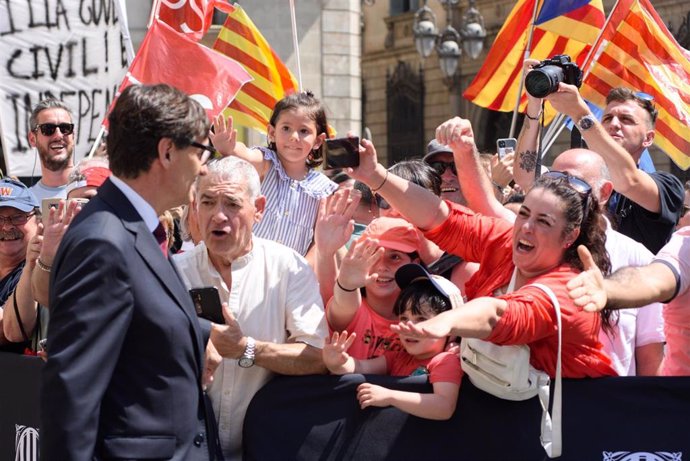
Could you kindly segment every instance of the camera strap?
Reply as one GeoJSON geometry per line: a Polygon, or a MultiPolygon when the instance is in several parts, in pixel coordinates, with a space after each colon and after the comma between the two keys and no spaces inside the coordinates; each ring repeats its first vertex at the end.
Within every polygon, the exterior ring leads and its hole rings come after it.
{"type": "Polygon", "coordinates": [[[535,170],[535,181],[539,178],[541,174],[542,160],[542,156],[543,136],[544,132],[545,112],[545,102],[542,98],[541,119],[539,127],[539,132],[537,142],[538,142],[536,151],[537,151],[536,157],[535,170]]]}

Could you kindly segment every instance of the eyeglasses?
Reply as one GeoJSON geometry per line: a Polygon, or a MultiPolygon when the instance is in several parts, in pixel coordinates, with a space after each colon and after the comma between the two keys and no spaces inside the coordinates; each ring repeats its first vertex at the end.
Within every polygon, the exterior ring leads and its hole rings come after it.
{"type": "Polygon", "coordinates": [[[571,188],[581,195],[583,207],[583,216],[582,223],[584,223],[588,216],[589,203],[592,190],[591,186],[587,182],[582,179],[564,172],[556,171],[549,171],[540,175],[543,177],[554,179],[566,180],[571,188]]]}
{"type": "Polygon", "coordinates": [[[428,163],[439,175],[443,175],[446,169],[450,168],[453,174],[457,176],[457,170],[456,166],[454,162],[433,161],[428,163]]]}
{"type": "Polygon", "coordinates": [[[383,197],[378,194],[375,194],[375,198],[377,205],[380,209],[387,210],[391,208],[391,206],[383,197]]]}
{"type": "Polygon", "coordinates": [[[66,136],[73,134],[74,130],[74,123],[62,123],[58,124],[50,123],[46,123],[37,125],[34,131],[39,131],[45,136],[52,136],[58,128],[62,134],[66,136]]]}
{"type": "Polygon", "coordinates": [[[34,212],[26,214],[19,214],[13,215],[8,217],[0,216],[0,226],[6,225],[6,223],[10,224],[14,226],[20,226],[26,224],[30,218],[37,214],[34,212]]]}
{"type": "Polygon", "coordinates": [[[204,166],[208,161],[218,159],[223,156],[211,145],[207,145],[194,141],[190,141],[190,146],[198,148],[203,150],[198,155],[199,159],[204,166]]]}

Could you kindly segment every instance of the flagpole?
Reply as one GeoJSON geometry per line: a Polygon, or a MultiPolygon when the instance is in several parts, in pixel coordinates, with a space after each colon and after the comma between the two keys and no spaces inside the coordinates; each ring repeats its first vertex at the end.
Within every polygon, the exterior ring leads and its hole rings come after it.
{"type": "Polygon", "coordinates": [[[298,41],[296,20],[295,7],[294,0],[290,0],[289,4],[290,4],[291,21],[292,25],[293,47],[294,47],[297,64],[298,81],[299,87],[299,91],[302,91],[303,88],[302,83],[302,77],[300,57],[299,50],[299,45],[298,41]]]}
{"type": "MultiPolygon", "coordinates": [[[[523,63],[515,107],[513,113],[509,137],[514,137],[516,125],[517,117],[519,110],[521,95],[523,88],[525,72],[524,65],[523,63]]],[[[539,0],[535,0],[532,20],[530,26],[530,31],[526,48],[524,54],[523,62],[529,58],[534,29],[535,27],[534,22],[535,22],[539,4],[539,0]]]]}
{"type": "Polygon", "coordinates": [[[150,17],[146,28],[150,28],[154,20],[159,18],[159,13],[161,4],[161,0],[154,0],[154,2],[152,6],[150,17]]]}

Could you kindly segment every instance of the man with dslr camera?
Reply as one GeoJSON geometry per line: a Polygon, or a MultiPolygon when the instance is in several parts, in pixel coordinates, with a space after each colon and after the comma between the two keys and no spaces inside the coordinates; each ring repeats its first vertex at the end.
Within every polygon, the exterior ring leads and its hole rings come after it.
{"type": "Polygon", "coordinates": [[[588,147],[603,157],[610,171],[615,192],[612,198],[614,219],[620,232],[642,243],[655,254],[669,240],[682,210],[684,194],[683,187],[678,179],[666,172],[647,173],[638,168],[640,158],[645,149],[652,145],[655,133],[654,129],[657,113],[650,96],[624,88],[615,88],[609,92],[601,122],[596,119],[578,91],[579,82],[572,68],[562,64],[562,72],[558,72],[555,57],[546,63],[548,67],[535,60],[525,60],[526,82],[528,103],[522,130],[519,139],[514,171],[516,181],[524,188],[529,188],[534,178],[534,172],[539,154],[536,150],[542,102],[541,96],[550,102],[556,110],[570,117],[575,123],[588,147]],[[535,68],[539,68],[540,76],[529,78],[535,68]]]}

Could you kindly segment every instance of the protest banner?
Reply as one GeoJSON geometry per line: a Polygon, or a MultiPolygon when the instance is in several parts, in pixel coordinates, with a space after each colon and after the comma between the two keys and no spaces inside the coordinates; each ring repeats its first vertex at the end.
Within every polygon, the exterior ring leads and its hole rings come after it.
{"type": "Polygon", "coordinates": [[[35,151],[28,143],[29,117],[33,106],[42,99],[52,96],[63,101],[72,108],[75,126],[75,162],[86,155],[99,132],[102,120],[128,67],[127,53],[118,18],[116,0],[30,0],[20,2],[0,0],[0,61],[2,68],[0,75],[0,130],[7,174],[18,176],[40,175],[40,168],[35,151]]]}

